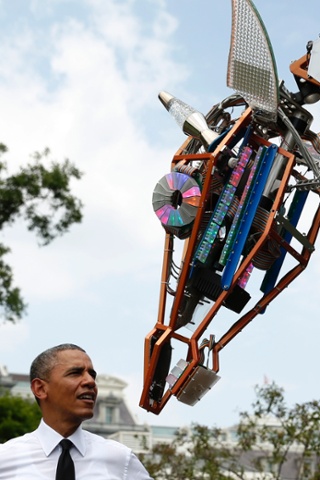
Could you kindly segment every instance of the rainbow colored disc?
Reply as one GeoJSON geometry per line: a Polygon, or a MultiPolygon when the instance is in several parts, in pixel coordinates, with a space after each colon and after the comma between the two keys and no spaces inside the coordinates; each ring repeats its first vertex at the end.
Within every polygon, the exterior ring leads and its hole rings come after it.
{"type": "Polygon", "coordinates": [[[155,188],[153,194],[152,202],[154,211],[163,225],[170,227],[183,227],[192,223],[196,215],[197,209],[199,205],[201,194],[200,187],[194,178],[186,174],[177,172],[171,172],[160,179],[155,188]]]}

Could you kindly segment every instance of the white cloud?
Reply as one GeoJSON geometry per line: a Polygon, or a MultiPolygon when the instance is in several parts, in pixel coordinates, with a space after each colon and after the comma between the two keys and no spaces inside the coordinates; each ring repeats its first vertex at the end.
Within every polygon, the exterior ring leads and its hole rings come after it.
{"type": "MultiPolygon", "coordinates": [[[[14,325],[15,324],[10,323],[0,324],[0,347],[2,358],[8,353],[13,353],[23,348],[24,344],[29,340],[30,330],[28,326],[25,322],[21,322],[14,325]]],[[[10,372],[10,365],[6,365],[9,370],[10,372]]]]}
{"type": "MultiPolygon", "coordinates": [[[[153,213],[151,203],[152,189],[169,163],[172,152],[164,147],[154,150],[153,139],[146,136],[139,116],[145,113],[150,98],[158,106],[156,94],[162,83],[177,82],[183,78],[185,69],[179,70],[173,59],[169,39],[176,27],[176,20],[161,7],[153,6],[150,30],[146,33],[143,19],[134,14],[134,3],[104,2],[94,1],[86,3],[92,6],[90,19],[68,18],[59,23],[53,21],[44,38],[42,30],[25,27],[20,37],[8,37],[4,47],[5,67],[0,78],[0,96],[3,100],[0,126],[3,141],[9,146],[8,160],[10,168],[16,168],[17,163],[25,162],[29,153],[47,146],[51,148],[54,158],[62,159],[67,155],[84,173],[83,179],[73,187],[85,204],[82,227],[72,229],[68,236],[49,247],[39,250],[30,234],[25,234],[21,227],[9,235],[16,280],[27,297],[43,299],[66,298],[98,279],[113,272],[128,272],[132,269],[140,269],[147,266],[154,246],[162,247],[162,228],[153,213]],[[41,38],[40,58],[36,58],[36,48],[41,38]],[[46,76],[38,63],[46,62],[46,76]]],[[[51,11],[52,15],[55,4],[51,1],[51,11]]],[[[40,6],[33,2],[33,8],[40,6]]]]}

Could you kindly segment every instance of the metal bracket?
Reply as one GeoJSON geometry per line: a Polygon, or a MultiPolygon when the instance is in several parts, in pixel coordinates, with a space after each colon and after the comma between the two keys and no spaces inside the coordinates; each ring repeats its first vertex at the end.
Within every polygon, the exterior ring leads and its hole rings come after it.
{"type": "Polygon", "coordinates": [[[309,242],[308,238],[300,232],[291,224],[289,220],[279,213],[278,212],[276,216],[275,217],[276,222],[283,227],[297,240],[310,252],[314,252],[315,248],[313,244],[309,242]]]}

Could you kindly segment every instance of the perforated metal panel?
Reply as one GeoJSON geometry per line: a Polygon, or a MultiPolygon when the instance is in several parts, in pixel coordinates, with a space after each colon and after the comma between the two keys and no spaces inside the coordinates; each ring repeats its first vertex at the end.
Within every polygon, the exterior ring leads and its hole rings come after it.
{"type": "Polygon", "coordinates": [[[233,16],[231,42],[228,65],[227,84],[238,93],[242,95],[252,109],[268,113],[268,116],[276,120],[277,108],[279,101],[279,92],[277,72],[272,47],[267,33],[259,14],[250,0],[233,0],[232,6],[233,10],[233,16]]]}

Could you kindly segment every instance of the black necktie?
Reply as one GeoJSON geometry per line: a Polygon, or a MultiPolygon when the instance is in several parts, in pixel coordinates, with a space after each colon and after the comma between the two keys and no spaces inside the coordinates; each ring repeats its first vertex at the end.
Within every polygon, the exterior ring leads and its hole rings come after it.
{"type": "Polygon", "coordinates": [[[70,440],[66,439],[62,439],[60,443],[62,450],[61,454],[58,461],[56,473],[56,480],[75,480],[75,473],[74,464],[69,451],[73,444],[70,440]]]}

